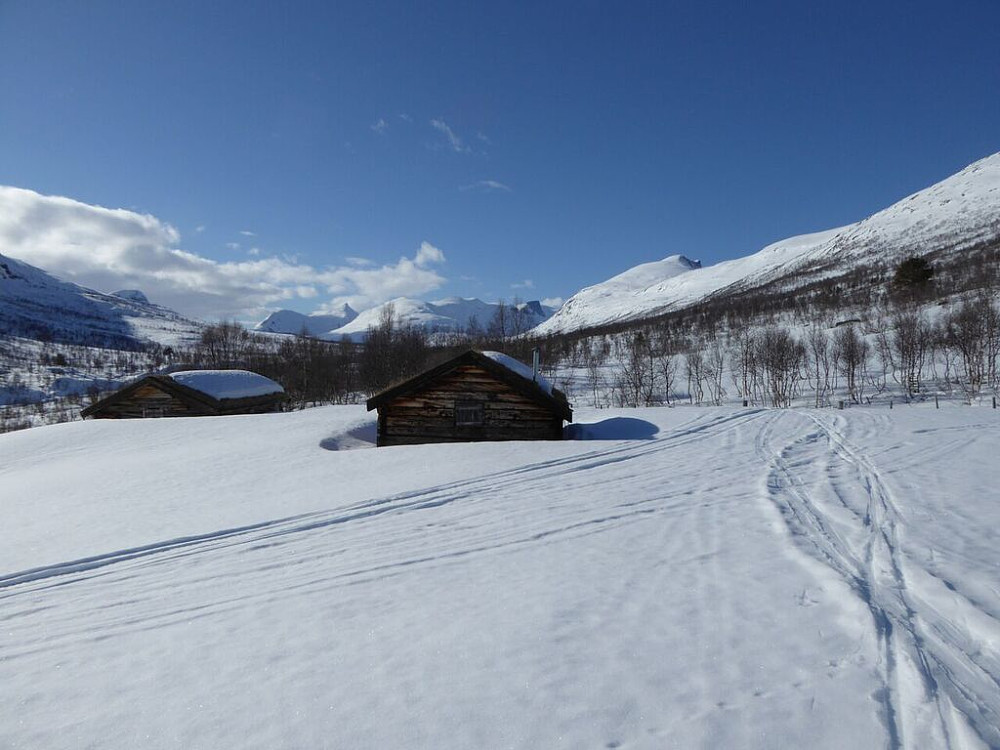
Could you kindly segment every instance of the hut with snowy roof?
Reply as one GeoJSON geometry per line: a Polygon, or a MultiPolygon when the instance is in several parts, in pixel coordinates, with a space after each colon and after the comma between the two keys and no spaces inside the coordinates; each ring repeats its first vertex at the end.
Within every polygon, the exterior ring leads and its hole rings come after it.
{"type": "Polygon", "coordinates": [[[284,390],[280,384],[259,374],[243,370],[190,370],[164,374],[148,375],[125,386],[109,396],[81,410],[81,416],[104,419],[193,416],[210,416],[260,413],[278,411],[285,399],[284,390]]]}
{"type": "Polygon", "coordinates": [[[367,410],[378,409],[377,445],[384,446],[421,443],[520,440],[555,440],[563,437],[563,422],[572,422],[572,411],[565,395],[529,366],[501,353],[469,350],[460,355],[407,380],[387,388],[367,401],[367,410]]]}

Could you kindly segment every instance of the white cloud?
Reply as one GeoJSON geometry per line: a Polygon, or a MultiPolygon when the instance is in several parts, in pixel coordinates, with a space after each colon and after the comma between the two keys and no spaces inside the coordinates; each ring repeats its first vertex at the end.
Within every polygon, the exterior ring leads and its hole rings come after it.
{"type": "Polygon", "coordinates": [[[477,139],[483,143],[487,145],[491,145],[492,143],[491,139],[485,134],[481,131],[478,131],[476,135],[477,139]]]}
{"type": "Polygon", "coordinates": [[[369,267],[375,265],[375,263],[369,259],[355,256],[349,256],[344,259],[350,265],[360,267],[369,267]]]}
{"type": "Polygon", "coordinates": [[[240,230],[239,234],[248,237],[255,237],[257,236],[255,232],[248,230],[240,230]]]}
{"type": "Polygon", "coordinates": [[[557,308],[561,308],[565,300],[561,297],[554,297],[552,298],[545,298],[540,301],[543,306],[559,309],[557,308]]]}
{"type": "Polygon", "coordinates": [[[477,191],[490,192],[495,191],[512,192],[511,188],[505,184],[495,180],[481,180],[471,184],[458,187],[460,191],[477,191]]]}
{"type": "Polygon", "coordinates": [[[432,127],[444,135],[448,142],[451,149],[457,153],[471,153],[471,148],[465,144],[459,136],[454,132],[450,126],[441,119],[432,119],[430,123],[432,127]]]}
{"type": "Polygon", "coordinates": [[[406,122],[411,123],[413,122],[413,117],[408,114],[404,113],[400,113],[398,116],[400,119],[406,122]]]}
{"type": "Polygon", "coordinates": [[[194,231],[197,233],[201,233],[205,231],[206,227],[205,225],[200,225],[196,226],[194,231]]]}
{"type": "Polygon", "coordinates": [[[380,135],[385,133],[389,127],[389,123],[383,118],[378,118],[370,127],[371,130],[380,135]]]}
{"type": "Polygon", "coordinates": [[[415,260],[416,265],[422,268],[432,264],[443,263],[445,259],[443,252],[424,240],[418,250],[415,260]]]}
{"type": "Polygon", "coordinates": [[[236,250],[240,249],[241,245],[239,242],[225,242],[225,247],[230,250],[236,250]]]}
{"type": "Polygon", "coordinates": [[[63,197],[44,196],[29,190],[0,186],[0,252],[40,267],[58,277],[103,291],[125,288],[142,289],[150,299],[190,316],[208,319],[234,318],[246,320],[255,318],[291,299],[325,296],[333,306],[346,300],[363,309],[399,296],[418,296],[439,288],[446,280],[435,268],[446,261],[443,252],[424,241],[412,257],[402,257],[395,263],[361,268],[348,266],[318,269],[290,258],[261,257],[235,262],[220,262],[178,248],[180,236],[176,229],[151,215],[90,205],[63,197]]]}
{"type": "Polygon", "coordinates": [[[534,289],[534,281],[530,279],[526,279],[521,282],[511,284],[511,288],[516,289],[534,289]]]}
{"type": "Polygon", "coordinates": [[[252,247],[247,251],[248,255],[256,257],[260,256],[261,252],[260,248],[256,247],[252,247]]]}

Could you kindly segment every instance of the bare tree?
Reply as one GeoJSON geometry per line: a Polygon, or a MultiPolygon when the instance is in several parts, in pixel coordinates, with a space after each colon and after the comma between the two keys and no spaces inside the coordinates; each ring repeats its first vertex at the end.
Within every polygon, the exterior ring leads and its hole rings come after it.
{"type": "Polygon", "coordinates": [[[924,365],[932,340],[931,327],[922,313],[917,310],[907,310],[896,313],[892,318],[888,349],[891,359],[894,377],[904,390],[907,398],[911,398],[920,392],[924,365]]]}
{"type": "Polygon", "coordinates": [[[656,371],[659,378],[664,401],[669,406],[671,403],[671,397],[677,372],[677,364],[673,353],[662,351],[656,356],[656,371]]]}
{"type": "Polygon", "coordinates": [[[769,327],[764,329],[759,338],[758,355],[764,374],[769,400],[773,406],[784,408],[790,405],[797,392],[797,388],[801,375],[801,368],[805,355],[805,350],[802,344],[793,337],[787,329],[776,327],[769,327]]]}
{"type": "Polygon", "coordinates": [[[255,342],[255,337],[243,326],[234,322],[223,322],[209,326],[204,329],[195,349],[194,355],[197,362],[214,368],[229,368],[245,366],[255,342]]]}
{"type": "Polygon", "coordinates": [[[500,351],[506,351],[507,342],[512,334],[512,328],[511,311],[505,300],[501,299],[498,302],[497,307],[487,327],[487,335],[494,343],[500,351]]]}
{"type": "Polygon", "coordinates": [[[703,358],[704,375],[710,399],[714,405],[721,405],[725,399],[726,391],[723,384],[726,360],[724,348],[718,338],[713,337],[703,358]]]}
{"type": "Polygon", "coordinates": [[[753,330],[748,327],[743,327],[730,339],[730,360],[732,364],[731,374],[734,385],[741,398],[749,404],[755,403],[756,387],[758,380],[757,353],[757,342],[753,330]]]}
{"type": "Polygon", "coordinates": [[[588,341],[582,352],[587,374],[588,382],[592,395],[592,405],[598,408],[602,407],[601,395],[605,388],[605,381],[603,373],[603,369],[608,353],[601,347],[593,345],[588,341]]]}
{"type": "Polygon", "coordinates": [[[704,359],[700,350],[693,350],[685,353],[685,370],[689,399],[694,404],[701,404],[704,399],[704,389],[703,385],[704,371],[704,359]]]}
{"type": "Polygon", "coordinates": [[[806,342],[809,364],[809,370],[815,395],[815,407],[818,408],[828,405],[829,395],[832,389],[831,374],[833,369],[832,348],[827,332],[821,325],[815,324],[809,329],[806,338],[806,342]]]}
{"type": "Polygon", "coordinates": [[[834,346],[835,358],[838,372],[845,378],[848,395],[853,402],[860,403],[863,397],[864,385],[864,376],[866,372],[870,348],[869,344],[858,332],[852,323],[838,328],[834,336],[834,346]]]}
{"type": "Polygon", "coordinates": [[[656,383],[655,357],[647,334],[642,331],[631,331],[616,339],[617,354],[620,364],[615,379],[615,389],[620,406],[647,406],[652,404],[656,383]]]}
{"type": "Polygon", "coordinates": [[[950,311],[945,318],[945,335],[948,345],[959,354],[964,372],[963,385],[967,396],[970,400],[979,394],[989,369],[987,357],[990,324],[987,319],[991,316],[987,309],[992,308],[992,303],[983,304],[983,299],[967,299],[957,308],[950,311]]]}

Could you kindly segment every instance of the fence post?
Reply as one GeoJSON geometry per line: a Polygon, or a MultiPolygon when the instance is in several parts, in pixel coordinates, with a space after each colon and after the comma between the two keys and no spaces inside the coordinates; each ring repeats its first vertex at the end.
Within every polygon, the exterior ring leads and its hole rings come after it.
{"type": "Polygon", "coordinates": [[[935,408],[938,409],[939,407],[938,396],[939,395],[935,394],[935,408]]]}

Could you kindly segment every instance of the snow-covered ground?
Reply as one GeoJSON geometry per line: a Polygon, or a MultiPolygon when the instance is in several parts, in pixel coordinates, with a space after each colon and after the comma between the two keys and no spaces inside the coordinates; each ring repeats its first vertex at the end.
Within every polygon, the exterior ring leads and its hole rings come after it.
{"type": "Polygon", "coordinates": [[[0,436],[0,748],[572,747],[915,748],[1000,747],[1000,502],[1000,411],[955,406],[835,411],[726,409],[577,410],[577,441],[371,448],[374,420],[359,407],[330,407],[292,413],[216,418],[69,423],[0,436]]]}

